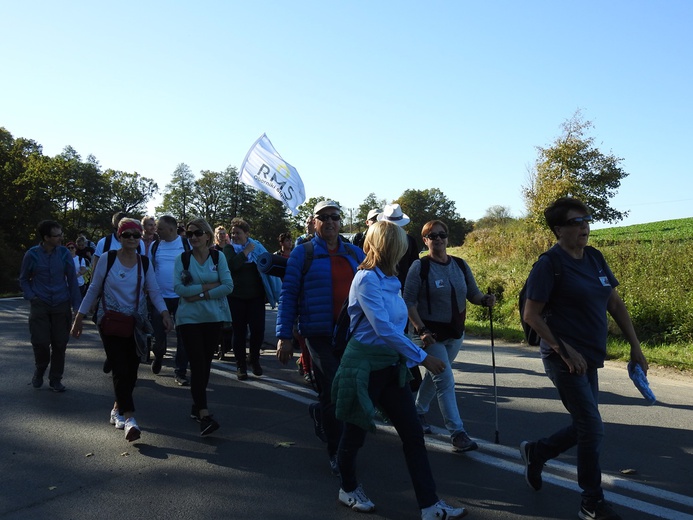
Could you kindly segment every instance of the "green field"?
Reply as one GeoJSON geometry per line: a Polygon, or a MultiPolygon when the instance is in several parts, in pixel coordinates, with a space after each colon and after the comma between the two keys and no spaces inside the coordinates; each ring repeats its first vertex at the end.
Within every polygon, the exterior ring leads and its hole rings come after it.
{"type": "MultiPolygon", "coordinates": [[[[629,226],[609,228],[591,231],[590,244],[601,250],[620,283],[618,291],[626,303],[646,355],[653,363],[681,370],[693,371],[693,258],[693,217],[629,226]]],[[[546,229],[536,228],[524,221],[516,220],[505,225],[477,230],[471,233],[463,246],[449,249],[450,254],[463,257],[468,261],[482,290],[491,289],[498,298],[498,304],[494,310],[494,331],[497,337],[512,341],[520,341],[523,337],[519,322],[517,297],[533,263],[540,254],[553,244],[553,237],[546,229]]],[[[489,326],[487,310],[472,305],[468,312],[469,333],[488,337],[489,326]]],[[[612,359],[628,359],[628,349],[621,338],[617,327],[612,323],[610,329],[608,356],[612,359]]]]}

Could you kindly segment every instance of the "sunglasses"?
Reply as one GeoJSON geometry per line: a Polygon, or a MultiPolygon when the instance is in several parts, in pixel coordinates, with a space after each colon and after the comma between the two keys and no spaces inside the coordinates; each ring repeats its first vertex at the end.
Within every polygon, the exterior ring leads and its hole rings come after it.
{"type": "Polygon", "coordinates": [[[569,219],[564,222],[563,226],[580,226],[585,222],[590,223],[593,219],[592,215],[586,215],[582,217],[577,217],[569,219]]]}
{"type": "Polygon", "coordinates": [[[448,233],[442,232],[438,232],[440,233],[430,233],[424,236],[430,240],[434,240],[438,238],[444,240],[448,238],[448,233]]]}
{"type": "Polygon", "coordinates": [[[341,216],[338,214],[333,214],[329,215],[317,215],[314,217],[322,222],[325,222],[331,219],[333,221],[337,221],[341,220],[341,216]]]}
{"type": "Polygon", "coordinates": [[[138,232],[124,232],[120,234],[121,238],[129,239],[133,238],[136,239],[140,239],[142,236],[142,234],[138,232]]]}
{"type": "Polygon", "coordinates": [[[193,236],[198,237],[202,237],[205,233],[205,231],[199,229],[194,231],[186,230],[185,234],[187,238],[192,238],[193,236]]]}
{"type": "Polygon", "coordinates": [[[76,248],[73,246],[68,246],[69,251],[70,250],[74,250],[76,248]]]}

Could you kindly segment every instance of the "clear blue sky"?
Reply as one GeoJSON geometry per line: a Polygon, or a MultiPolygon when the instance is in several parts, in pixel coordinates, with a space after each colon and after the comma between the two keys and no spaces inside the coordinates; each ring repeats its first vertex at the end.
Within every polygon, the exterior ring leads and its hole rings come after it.
{"type": "Polygon", "coordinates": [[[491,205],[507,206],[516,217],[525,212],[520,190],[537,155],[536,146],[549,146],[561,132],[561,124],[579,109],[594,125],[591,134],[600,150],[624,158],[622,166],[629,174],[612,204],[619,210],[630,210],[629,224],[693,216],[693,178],[690,157],[693,115],[693,1],[447,1],[226,1],[22,2],[1,0],[0,41],[3,59],[0,86],[0,123],[16,137],[34,138],[52,156],[69,144],[85,158],[92,153],[103,167],[133,172],[155,179],[162,190],[178,163],[187,163],[194,173],[240,165],[251,144],[265,132],[284,159],[298,169],[309,196],[327,196],[355,209],[371,191],[389,202],[407,189],[439,188],[454,202],[461,217],[478,220],[491,205]]]}

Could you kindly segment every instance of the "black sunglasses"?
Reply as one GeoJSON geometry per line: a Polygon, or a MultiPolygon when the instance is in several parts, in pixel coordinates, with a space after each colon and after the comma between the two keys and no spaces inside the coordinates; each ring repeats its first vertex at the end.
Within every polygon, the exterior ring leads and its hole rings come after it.
{"type": "Polygon", "coordinates": [[[563,226],[580,226],[585,222],[591,222],[593,219],[592,215],[586,215],[582,217],[577,217],[569,219],[564,222],[563,226]]]}
{"type": "Polygon", "coordinates": [[[434,240],[438,238],[444,240],[448,238],[448,233],[442,232],[438,232],[440,233],[430,233],[424,236],[430,240],[434,240]]]}
{"type": "Polygon", "coordinates": [[[131,238],[140,239],[142,236],[142,234],[138,232],[124,232],[120,234],[121,238],[129,239],[131,238]]]}
{"type": "Polygon", "coordinates": [[[194,231],[186,230],[185,234],[187,238],[191,238],[194,236],[198,237],[202,237],[205,233],[205,231],[199,229],[194,231]]]}
{"type": "Polygon", "coordinates": [[[341,220],[341,216],[338,214],[333,214],[329,215],[317,215],[314,217],[322,222],[325,222],[329,220],[337,221],[341,220]]]}

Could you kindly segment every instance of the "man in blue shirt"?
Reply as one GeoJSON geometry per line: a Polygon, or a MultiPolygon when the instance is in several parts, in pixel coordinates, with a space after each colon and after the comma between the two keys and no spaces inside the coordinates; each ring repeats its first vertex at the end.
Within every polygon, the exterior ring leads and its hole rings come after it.
{"type": "Polygon", "coordinates": [[[23,259],[19,281],[25,298],[31,302],[29,325],[35,360],[35,370],[32,382],[34,389],[42,388],[44,374],[50,363],[49,383],[52,390],[56,392],[65,392],[65,387],[61,382],[64,369],[65,355],[72,319],[72,309],[77,310],[81,302],[81,297],[72,258],[68,249],[61,245],[63,236],[62,228],[57,221],[45,220],[38,224],[37,234],[41,241],[40,244],[29,249],[23,259]]]}

